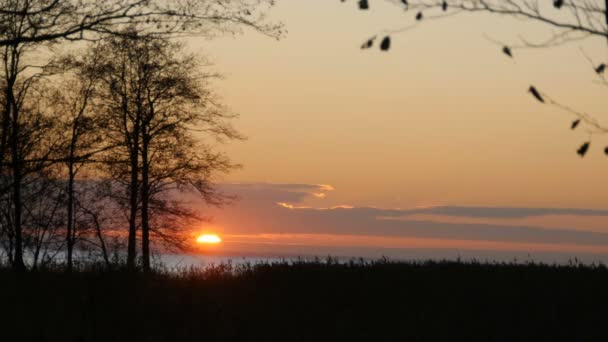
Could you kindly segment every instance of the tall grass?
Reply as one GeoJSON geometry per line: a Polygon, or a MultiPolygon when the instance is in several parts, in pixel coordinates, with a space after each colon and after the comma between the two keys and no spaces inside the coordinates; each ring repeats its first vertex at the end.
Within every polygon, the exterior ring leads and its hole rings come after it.
{"type": "Polygon", "coordinates": [[[388,260],[359,260],[316,259],[268,263],[220,264],[202,268],[159,268],[151,275],[127,273],[120,267],[110,270],[97,264],[84,265],[71,274],[63,273],[58,267],[17,275],[8,269],[0,269],[0,341],[316,341],[323,340],[344,341],[607,341],[608,333],[605,323],[608,311],[608,269],[602,265],[583,265],[575,262],[563,266],[529,263],[435,262],[395,262],[388,260]]]}

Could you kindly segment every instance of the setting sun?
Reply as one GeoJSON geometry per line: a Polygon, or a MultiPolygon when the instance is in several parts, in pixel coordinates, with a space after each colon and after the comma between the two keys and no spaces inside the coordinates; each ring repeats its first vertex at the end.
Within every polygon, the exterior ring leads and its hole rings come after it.
{"type": "Polygon", "coordinates": [[[198,237],[196,241],[200,244],[218,244],[222,242],[222,240],[218,235],[214,234],[203,234],[198,237]]]}

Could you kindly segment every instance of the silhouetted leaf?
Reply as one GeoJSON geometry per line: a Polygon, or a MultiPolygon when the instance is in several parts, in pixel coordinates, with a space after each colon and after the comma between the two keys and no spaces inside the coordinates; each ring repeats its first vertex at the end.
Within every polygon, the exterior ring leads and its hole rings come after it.
{"type": "Polygon", "coordinates": [[[406,11],[409,7],[409,5],[408,0],[401,0],[402,4],[406,7],[406,11]]]}
{"type": "Polygon", "coordinates": [[[574,129],[572,130],[576,129],[579,124],[580,124],[581,120],[580,119],[576,119],[578,120],[573,121],[571,125],[571,129],[574,129]]]}
{"type": "Polygon", "coordinates": [[[539,102],[543,103],[545,102],[544,100],[538,91],[534,86],[530,86],[529,91],[539,102]]]}
{"type": "Polygon", "coordinates": [[[360,0],[359,3],[359,9],[362,10],[367,10],[369,9],[369,5],[368,0],[360,0]]]}
{"type": "Polygon", "coordinates": [[[448,5],[447,1],[443,1],[442,4],[442,9],[443,11],[447,11],[448,5]]]}
{"type": "Polygon", "coordinates": [[[553,4],[555,8],[559,9],[563,6],[564,2],[563,0],[554,0],[553,4]]]}
{"type": "Polygon", "coordinates": [[[416,20],[420,21],[421,20],[423,19],[423,14],[422,12],[418,12],[416,16],[416,20]]]}
{"type": "Polygon", "coordinates": [[[595,72],[598,74],[602,74],[605,70],[606,69],[606,65],[603,63],[599,65],[595,68],[595,72]]]}
{"type": "Polygon", "coordinates": [[[376,38],[376,36],[375,36],[371,38],[364,43],[363,44],[361,47],[361,49],[368,49],[372,47],[374,42],[376,38]]]}
{"type": "Polygon", "coordinates": [[[508,46],[504,46],[502,50],[503,53],[510,57],[513,57],[511,50],[508,46]]]}
{"type": "Polygon", "coordinates": [[[582,157],[584,157],[588,150],[590,145],[590,142],[584,142],[577,151],[578,154],[582,157]]]}
{"type": "Polygon", "coordinates": [[[388,36],[386,36],[382,41],[380,47],[382,51],[387,51],[390,49],[391,43],[391,38],[388,36]]]}

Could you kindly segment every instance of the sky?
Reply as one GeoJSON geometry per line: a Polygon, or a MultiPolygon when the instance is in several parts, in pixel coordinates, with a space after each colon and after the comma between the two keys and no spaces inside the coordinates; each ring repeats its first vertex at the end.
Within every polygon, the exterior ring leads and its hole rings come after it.
{"type": "Polygon", "coordinates": [[[378,0],[370,11],[358,11],[354,1],[300,0],[278,0],[269,17],[284,24],[288,32],[280,41],[249,31],[235,37],[191,38],[188,48],[214,62],[211,68],[225,76],[213,85],[224,102],[241,117],[233,123],[249,139],[218,146],[244,167],[218,180],[224,190],[237,195],[239,200],[223,209],[202,208],[214,221],[194,229],[218,232],[224,236],[223,251],[238,254],[304,254],[407,257],[418,256],[505,258],[526,255],[557,259],[576,255],[598,260],[608,256],[608,194],[605,177],[608,160],[603,152],[607,137],[594,136],[588,156],[580,159],[575,150],[590,137],[584,130],[570,131],[572,115],[535,101],[526,91],[531,84],[563,103],[602,119],[608,100],[583,52],[599,63],[607,58],[605,42],[592,39],[555,48],[515,50],[513,60],[505,56],[493,41],[517,42],[519,35],[539,40],[551,32],[542,26],[508,18],[466,14],[440,20],[422,21],[412,29],[392,35],[392,51],[360,50],[360,45],[371,36],[413,25],[415,15],[378,0]]]}

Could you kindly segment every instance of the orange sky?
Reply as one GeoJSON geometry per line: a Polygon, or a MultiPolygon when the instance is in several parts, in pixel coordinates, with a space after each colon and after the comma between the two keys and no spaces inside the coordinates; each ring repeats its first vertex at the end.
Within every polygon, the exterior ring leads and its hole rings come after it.
{"type": "MultiPolygon", "coordinates": [[[[246,167],[225,178],[224,182],[329,184],[337,190],[325,198],[307,197],[299,204],[327,207],[343,204],[384,208],[408,208],[431,205],[516,207],[607,208],[608,192],[605,188],[605,174],[608,161],[601,151],[608,141],[605,137],[595,137],[588,157],[582,160],[574,151],[589,137],[582,131],[570,132],[571,116],[536,102],[525,92],[531,83],[566,104],[604,119],[603,110],[608,103],[604,87],[594,83],[594,75],[580,48],[599,62],[606,57],[605,42],[590,40],[547,50],[517,50],[513,61],[501,54],[500,47],[488,41],[484,35],[503,41],[515,41],[519,33],[531,38],[544,37],[543,27],[509,19],[477,15],[458,16],[442,21],[424,22],[417,28],[393,37],[393,48],[389,54],[376,50],[362,51],[358,48],[364,40],[384,30],[406,26],[413,22],[412,16],[381,2],[369,12],[357,11],[355,5],[323,0],[281,0],[272,13],[272,17],[285,23],[289,34],[279,42],[249,31],[242,36],[209,40],[193,39],[189,41],[191,50],[207,55],[215,64],[213,68],[227,77],[215,84],[225,103],[242,116],[235,124],[250,139],[223,147],[234,159],[246,167]]],[[[587,229],[602,230],[606,217],[532,217],[534,226],[556,228],[557,222],[574,230],[587,229]]]]}

